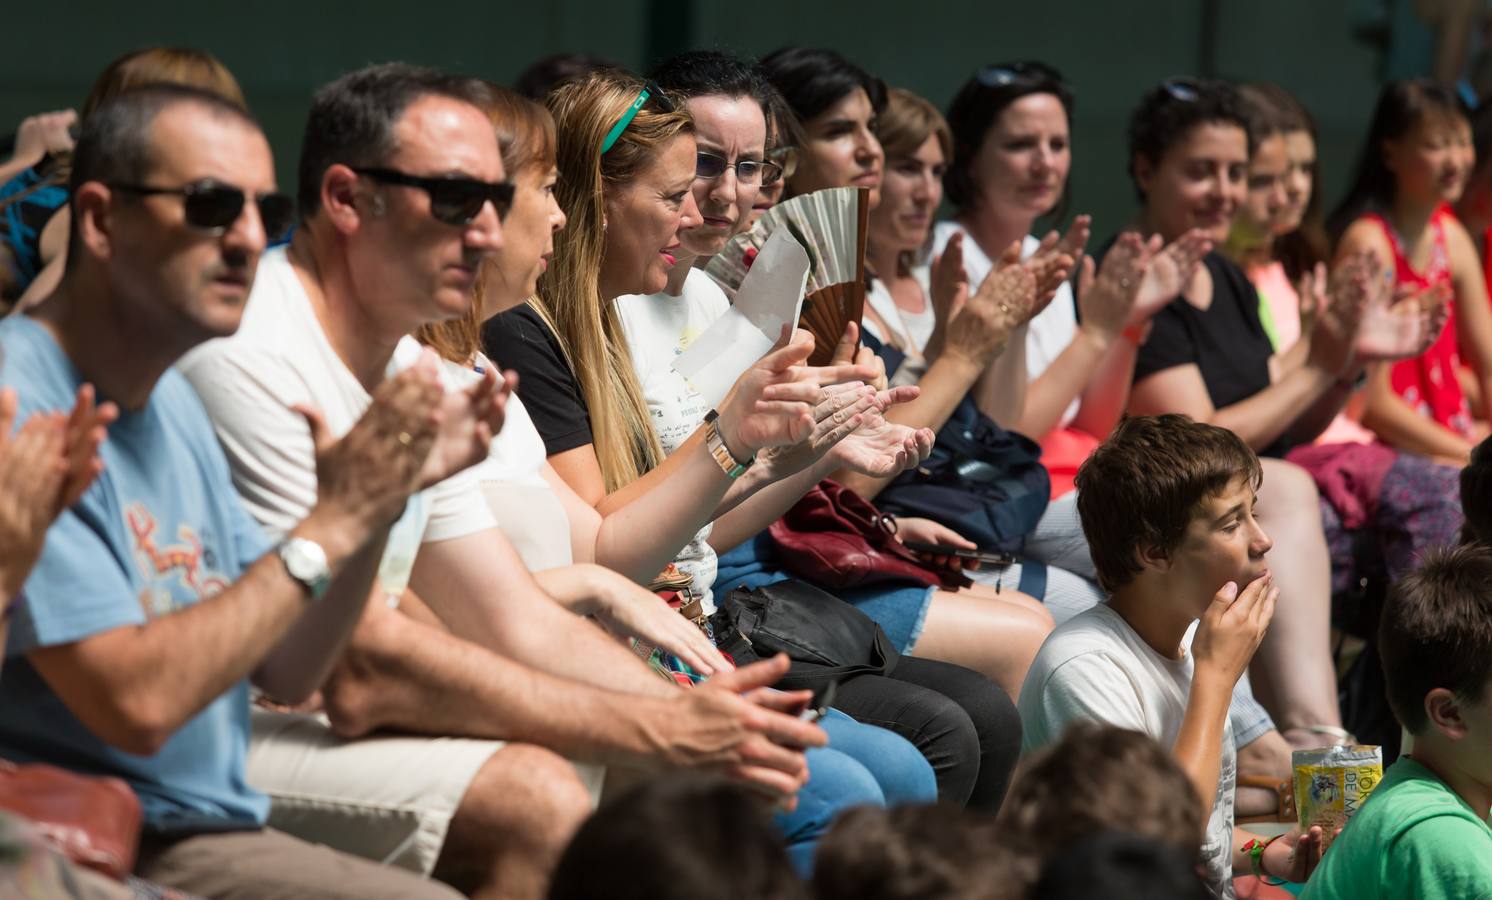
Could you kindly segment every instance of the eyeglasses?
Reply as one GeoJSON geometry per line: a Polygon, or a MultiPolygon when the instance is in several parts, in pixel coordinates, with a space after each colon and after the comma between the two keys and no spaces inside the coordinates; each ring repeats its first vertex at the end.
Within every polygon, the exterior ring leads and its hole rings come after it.
{"type": "Polygon", "coordinates": [[[768,168],[764,168],[762,179],[762,187],[771,187],[781,180],[790,179],[796,171],[798,156],[797,146],[785,145],[766,152],[768,168]]]}
{"type": "Polygon", "coordinates": [[[1018,84],[1023,86],[1047,83],[1063,84],[1063,78],[1058,70],[1041,62],[1029,61],[1019,61],[1011,63],[986,66],[976,71],[974,78],[981,85],[988,88],[999,88],[1018,84]]]}
{"type": "Polygon", "coordinates": [[[374,167],[353,167],[353,172],[376,181],[421,189],[429,195],[431,216],[446,225],[465,226],[477,217],[486,203],[491,202],[500,220],[505,219],[512,206],[515,189],[511,182],[488,182],[457,176],[428,177],[411,175],[394,169],[374,167]]]}
{"type": "Polygon", "coordinates": [[[600,152],[603,156],[612,148],[643,106],[649,99],[653,99],[661,112],[670,113],[676,111],[676,106],[655,82],[649,81],[633,102],[607,134],[602,143],[600,152]]]}
{"type": "MultiPolygon", "coordinates": [[[[165,195],[181,196],[184,200],[184,216],[187,223],[196,228],[220,233],[232,225],[241,215],[246,202],[246,193],[241,188],[210,180],[205,180],[174,188],[156,187],[125,183],[107,183],[111,189],[142,196],[165,195]]],[[[283,238],[292,224],[295,212],[295,201],[286,194],[275,192],[255,194],[255,202],[268,241],[275,242],[283,238]]]]}
{"type": "Polygon", "coordinates": [[[740,183],[750,185],[775,183],[781,176],[782,167],[775,162],[765,160],[741,159],[732,163],[722,155],[700,149],[697,153],[696,178],[709,181],[720,178],[727,169],[733,168],[740,183]],[[771,180],[767,177],[769,172],[773,173],[771,180]]]}
{"type": "Polygon", "coordinates": [[[1196,102],[1200,96],[1201,85],[1193,79],[1182,77],[1168,79],[1162,82],[1160,86],[1168,96],[1179,102],[1188,103],[1196,102]]]}

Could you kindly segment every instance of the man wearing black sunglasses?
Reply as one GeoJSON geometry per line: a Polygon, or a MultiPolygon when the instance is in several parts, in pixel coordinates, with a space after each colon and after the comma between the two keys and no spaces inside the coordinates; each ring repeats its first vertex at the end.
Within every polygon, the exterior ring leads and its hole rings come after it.
{"type": "MultiPolygon", "coordinates": [[[[728,759],[746,760],[775,714],[738,698],[726,673],[707,689],[680,691],[656,677],[623,646],[546,595],[498,528],[476,482],[459,477],[416,498],[393,532],[366,617],[324,690],[332,728],[310,717],[258,712],[249,776],[296,820],[299,835],[368,854],[405,846],[395,862],[427,872],[465,869],[491,896],[540,897],[558,853],[590,808],[596,766],[576,767],[566,757],[656,769],[671,765],[729,766],[728,759]],[[365,735],[376,727],[447,737],[440,741],[365,735]],[[390,818],[391,805],[410,813],[390,818]]],[[[401,64],[354,72],[317,91],[302,144],[300,203],[303,222],[287,252],[269,252],[244,327],[235,338],[206,346],[183,364],[213,418],[250,511],[277,532],[304,506],[316,463],[292,433],[291,405],[310,401],[322,408],[334,433],[345,426],[388,372],[404,365],[414,329],[467,311],[477,267],[500,240],[505,175],[481,84],[401,64]],[[481,185],[454,195],[443,186],[458,179],[481,185]]],[[[490,372],[476,390],[449,392],[447,404],[488,409],[505,397],[510,382],[490,372]]]]}
{"type": "Polygon", "coordinates": [[[100,454],[105,468],[95,484],[54,525],[13,620],[10,649],[20,655],[0,685],[0,753],[7,759],[45,761],[126,779],[140,798],[147,830],[135,871],[150,880],[198,895],[454,898],[446,887],[306,843],[264,827],[270,800],[246,781],[250,683],[289,702],[301,702],[318,688],[362,613],[391,522],[414,491],[481,456],[480,440],[461,457],[430,460],[442,392],[432,360],[386,383],[342,440],[330,439],[313,411],[302,419],[298,441],[314,445],[319,474],[309,505],[276,546],[244,511],[201,402],[171,364],[195,344],[238,328],[268,236],[281,212],[268,142],[247,114],[213,94],[174,85],[131,90],[101,105],[85,122],[72,160],[70,246],[62,282],[32,316],[12,316],[0,324],[1,381],[21,395],[20,419],[88,397],[88,381],[121,411],[100,454]]]}

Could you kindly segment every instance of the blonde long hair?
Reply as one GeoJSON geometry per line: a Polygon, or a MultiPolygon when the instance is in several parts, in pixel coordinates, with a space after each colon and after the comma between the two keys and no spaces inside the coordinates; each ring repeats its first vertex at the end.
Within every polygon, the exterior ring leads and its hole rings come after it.
{"type": "Polygon", "coordinates": [[[581,388],[590,417],[594,448],[609,492],[618,490],[660,463],[664,455],[633,367],[620,319],[610,298],[601,297],[599,278],[605,250],[605,193],[627,183],[653,161],[659,150],[676,136],[694,131],[692,121],[680,105],[675,112],[663,112],[651,99],[638,112],[606,155],[600,149],[607,132],[620,120],[646,85],[634,76],[616,71],[602,71],[561,87],[547,99],[557,130],[559,179],[556,188],[557,200],[568,218],[568,227],[556,236],[554,263],[540,278],[537,297],[528,301],[555,333],[581,388]]]}
{"type": "MultiPolygon", "coordinates": [[[[507,88],[488,83],[490,96],[485,110],[496,131],[507,180],[511,181],[532,170],[546,171],[555,164],[556,138],[553,119],[544,107],[507,88]]],[[[496,261],[489,258],[481,267],[474,289],[473,300],[466,314],[458,318],[422,325],[415,333],[416,338],[446,359],[463,365],[469,364],[481,346],[481,327],[486,318],[485,292],[495,275],[496,261]]]]}

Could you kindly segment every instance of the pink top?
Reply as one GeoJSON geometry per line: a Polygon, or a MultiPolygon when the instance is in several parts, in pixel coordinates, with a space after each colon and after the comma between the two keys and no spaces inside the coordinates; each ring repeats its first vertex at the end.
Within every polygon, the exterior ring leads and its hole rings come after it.
{"type": "Polygon", "coordinates": [[[1280,262],[1275,261],[1263,266],[1248,267],[1247,271],[1248,277],[1268,305],[1275,325],[1275,333],[1279,341],[1278,352],[1282,352],[1295,344],[1299,339],[1301,331],[1299,317],[1299,296],[1280,262]]]}

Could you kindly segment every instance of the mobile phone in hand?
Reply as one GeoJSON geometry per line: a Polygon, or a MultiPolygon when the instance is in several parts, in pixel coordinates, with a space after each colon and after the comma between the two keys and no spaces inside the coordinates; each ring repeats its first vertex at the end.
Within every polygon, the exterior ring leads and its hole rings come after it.
{"type": "Polygon", "coordinates": [[[823,718],[832,706],[837,690],[837,681],[828,681],[815,690],[805,709],[798,715],[801,720],[809,722],[816,722],[823,718]]]}
{"type": "Polygon", "coordinates": [[[1015,557],[998,551],[990,551],[973,548],[967,548],[917,541],[904,541],[903,545],[908,549],[917,552],[935,555],[949,556],[976,561],[985,565],[1004,567],[1016,563],[1015,557]]]}

